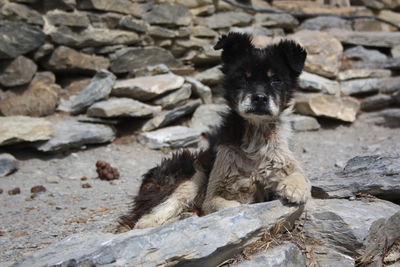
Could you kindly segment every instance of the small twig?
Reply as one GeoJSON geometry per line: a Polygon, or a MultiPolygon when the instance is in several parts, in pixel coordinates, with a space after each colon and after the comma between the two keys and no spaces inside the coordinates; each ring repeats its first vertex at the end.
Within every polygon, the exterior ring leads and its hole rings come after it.
{"type": "Polygon", "coordinates": [[[379,21],[379,22],[387,24],[394,27],[398,30],[400,30],[400,25],[398,25],[389,21],[380,18],[375,16],[371,16],[361,15],[363,16],[355,15],[339,15],[319,13],[308,13],[289,11],[275,9],[261,8],[252,7],[252,6],[236,2],[237,1],[227,0],[221,0],[233,6],[234,6],[253,11],[262,13],[283,14],[288,14],[298,18],[310,18],[320,16],[341,18],[346,20],[365,19],[369,19],[379,21]]]}

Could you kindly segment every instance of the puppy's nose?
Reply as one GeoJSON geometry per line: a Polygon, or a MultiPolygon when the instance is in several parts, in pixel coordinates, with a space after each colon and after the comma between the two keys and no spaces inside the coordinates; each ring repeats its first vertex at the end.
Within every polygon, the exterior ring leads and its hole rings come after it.
{"type": "Polygon", "coordinates": [[[266,94],[264,94],[258,93],[260,94],[256,94],[252,96],[252,101],[255,103],[266,103],[268,102],[268,98],[266,94]]]}

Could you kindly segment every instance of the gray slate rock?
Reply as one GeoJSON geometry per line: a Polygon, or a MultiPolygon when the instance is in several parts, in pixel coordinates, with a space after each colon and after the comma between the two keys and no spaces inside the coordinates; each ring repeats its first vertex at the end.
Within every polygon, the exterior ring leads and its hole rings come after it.
{"type": "Polygon", "coordinates": [[[400,127],[400,109],[396,109],[392,108],[394,109],[387,109],[378,113],[377,116],[379,116],[381,120],[379,120],[375,123],[378,125],[382,125],[388,127],[395,128],[400,127]]]}
{"type": "Polygon", "coordinates": [[[256,255],[251,256],[251,258],[245,261],[233,266],[238,267],[277,267],[288,266],[305,267],[307,266],[305,257],[300,250],[295,244],[291,243],[285,243],[287,244],[280,245],[276,247],[271,248],[263,252],[256,255]]]}
{"type": "MultiPolygon", "coordinates": [[[[75,9],[76,5],[76,0],[53,0],[51,1],[44,1],[43,4],[45,10],[50,10],[57,9],[67,11],[72,11],[75,9]]],[[[34,1],[36,0],[32,0],[34,1]]]]}
{"type": "Polygon", "coordinates": [[[323,17],[317,17],[305,20],[302,23],[299,27],[301,29],[314,30],[321,31],[333,28],[336,28],[348,30],[352,30],[352,26],[350,21],[339,18],[322,16],[323,17]]]}
{"type": "Polygon", "coordinates": [[[207,104],[211,104],[212,102],[212,93],[211,88],[205,85],[196,79],[192,77],[185,77],[185,81],[190,84],[192,85],[193,92],[202,99],[203,103],[207,104]]]}
{"type": "Polygon", "coordinates": [[[193,113],[197,107],[199,107],[201,103],[201,100],[197,100],[191,101],[184,105],[176,108],[172,110],[163,112],[151,119],[143,125],[142,130],[145,131],[149,131],[169,125],[175,122],[181,118],[189,115],[193,113]]]}
{"type": "Polygon", "coordinates": [[[20,55],[22,55],[34,50],[41,46],[45,40],[46,36],[40,29],[34,26],[26,24],[22,22],[3,22],[0,26],[0,59],[10,58],[14,58],[20,55]]]}
{"type": "Polygon", "coordinates": [[[400,77],[390,77],[388,78],[384,78],[380,80],[380,92],[386,94],[393,94],[399,91],[400,91],[400,77]]]}
{"type": "Polygon", "coordinates": [[[355,47],[349,48],[345,50],[343,54],[345,57],[353,60],[352,64],[353,64],[357,67],[362,68],[371,67],[372,63],[372,62],[379,61],[385,61],[387,58],[387,56],[379,51],[375,49],[368,49],[362,46],[357,46],[355,47]]]}
{"type": "Polygon", "coordinates": [[[84,111],[88,107],[95,103],[95,102],[105,98],[109,95],[115,83],[116,79],[115,75],[110,72],[106,70],[100,70],[92,79],[87,87],[83,90],[77,95],[72,97],[67,101],[62,101],[58,108],[60,110],[70,112],[74,114],[80,113],[84,111]]]}
{"type": "Polygon", "coordinates": [[[348,44],[367,46],[376,47],[386,47],[391,48],[400,43],[400,32],[378,32],[366,31],[362,32],[341,30],[342,29],[332,29],[328,32],[338,39],[343,43],[348,44]]]}
{"type": "Polygon", "coordinates": [[[119,22],[119,26],[126,29],[132,30],[138,32],[145,33],[148,29],[150,27],[149,24],[141,20],[135,19],[130,16],[124,16],[119,22]]]}
{"type": "Polygon", "coordinates": [[[0,85],[6,87],[10,87],[19,86],[27,84],[31,81],[37,70],[37,65],[30,59],[23,56],[19,56],[13,60],[9,61],[5,61],[0,63],[0,85]]]}
{"type": "Polygon", "coordinates": [[[326,78],[310,73],[303,71],[299,78],[299,86],[302,90],[316,92],[321,92],[326,94],[335,95],[339,95],[340,93],[340,84],[336,81],[330,80],[326,78]]]}
{"type": "Polygon", "coordinates": [[[378,92],[381,86],[380,80],[377,78],[368,78],[366,79],[358,79],[347,81],[341,82],[341,90],[343,94],[348,95],[356,95],[369,94],[378,92]]]}
{"type": "Polygon", "coordinates": [[[159,5],[155,5],[149,12],[145,13],[142,17],[143,20],[151,24],[163,25],[178,26],[186,26],[190,24],[192,19],[191,13],[187,7],[180,5],[161,4],[159,5]]]}
{"type": "Polygon", "coordinates": [[[210,132],[216,129],[220,125],[221,121],[221,115],[229,110],[229,107],[225,105],[215,104],[205,104],[196,109],[193,115],[189,126],[203,133],[210,132]]]}
{"type": "Polygon", "coordinates": [[[396,71],[400,70],[400,57],[396,57],[398,58],[390,58],[383,60],[377,60],[373,62],[370,63],[371,66],[375,67],[388,69],[392,70],[396,70],[396,71]]]}
{"type": "Polygon", "coordinates": [[[18,169],[19,164],[17,160],[12,155],[7,153],[2,153],[4,154],[0,154],[0,177],[3,177],[8,175],[12,173],[18,169]]]}
{"type": "Polygon", "coordinates": [[[381,94],[377,94],[363,99],[361,103],[361,110],[366,111],[370,111],[377,110],[385,108],[394,102],[393,96],[381,94]]]}
{"type": "Polygon", "coordinates": [[[292,116],[290,120],[292,129],[295,131],[312,131],[319,130],[321,127],[317,120],[315,118],[307,116],[292,116]]]}
{"type": "Polygon", "coordinates": [[[32,142],[50,139],[54,133],[52,124],[48,121],[44,119],[40,118],[33,118],[25,116],[10,116],[6,117],[0,117],[0,146],[14,144],[24,142],[32,142]]]}
{"type": "Polygon", "coordinates": [[[294,17],[288,14],[272,14],[258,13],[254,16],[255,22],[255,24],[260,26],[267,27],[274,27],[286,29],[292,29],[296,27],[299,23],[299,21],[294,17]]]}
{"type": "Polygon", "coordinates": [[[190,98],[191,94],[192,94],[191,85],[187,83],[185,83],[181,88],[177,90],[160,97],[152,101],[153,104],[162,106],[165,109],[171,109],[179,105],[184,101],[190,98]]]}
{"type": "Polygon", "coordinates": [[[140,69],[146,66],[151,66],[160,64],[164,64],[171,68],[172,67],[179,67],[183,64],[173,56],[169,51],[162,48],[156,47],[147,47],[143,48],[135,47],[133,48],[126,48],[119,50],[110,56],[111,60],[111,71],[114,73],[126,73],[132,71],[136,69],[140,69]]]}
{"type": "Polygon", "coordinates": [[[335,173],[327,173],[320,177],[312,177],[313,191],[313,197],[332,198],[340,198],[351,197],[358,193],[365,193],[373,195],[383,199],[394,201],[400,201],[400,155],[373,155],[371,156],[360,156],[350,159],[342,171],[335,173]]]}
{"type": "Polygon", "coordinates": [[[114,86],[111,93],[115,96],[128,97],[144,101],[150,100],[167,92],[175,90],[183,86],[184,82],[184,78],[171,73],[158,75],[141,77],[117,81],[114,86]]]}
{"type": "Polygon", "coordinates": [[[125,14],[131,14],[137,16],[141,16],[144,12],[148,10],[149,6],[148,4],[141,4],[135,3],[129,0],[81,0],[77,1],[79,9],[83,9],[96,10],[108,12],[115,12],[125,14]]]}
{"type": "Polygon", "coordinates": [[[341,81],[356,79],[363,78],[386,78],[391,76],[391,72],[390,70],[378,69],[349,69],[338,73],[338,79],[341,81]]]}
{"type": "Polygon", "coordinates": [[[25,5],[14,3],[5,3],[1,8],[1,14],[4,18],[8,20],[12,20],[23,21],[30,24],[43,25],[44,21],[40,13],[39,13],[35,10],[30,8],[25,5]]]}
{"type": "Polygon", "coordinates": [[[171,126],[173,127],[168,127],[158,130],[141,134],[138,138],[138,141],[142,144],[152,149],[173,148],[179,148],[197,145],[200,140],[200,132],[194,129],[182,126],[171,126]]]}
{"type": "Polygon", "coordinates": [[[247,245],[260,237],[265,231],[269,231],[280,219],[285,223],[291,223],[299,217],[302,210],[295,206],[284,206],[278,201],[250,205],[244,205],[214,213],[203,217],[193,217],[160,227],[134,230],[121,234],[116,235],[100,233],[77,234],[35,253],[11,266],[39,266],[60,264],[64,265],[73,264],[77,266],[85,264],[98,265],[112,264],[122,266],[140,266],[144,267],[168,265],[216,266],[232,256],[247,245]]]}
{"type": "Polygon", "coordinates": [[[61,25],[73,27],[85,28],[89,26],[89,20],[86,14],[81,12],[75,12],[73,13],[69,12],[65,12],[57,9],[47,12],[46,17],[50,23],[56,26],[61,26],[61,25]]]}
{"type": "Polygon", "coordinates": [[[229,11],[227,12],[220,12],[206,18],[205,19],[205,24],[208,28],[215,29],[225,28],[229,28],[233,26],[244,26],[248,25],[252,22],[253,18],[253,16],[244,12],[229,11]]]}
{"type": "Polygon", "coordinates": [[[98,102],[88,108],[87,115],[94,117],[111,118],[120,117],[148,117],[160,112],[162,107],[148,105],[132,99],[128,98],[110,98],[110,99],[103,101],[98,102]]]}
{"type": "Polygon", "coordinates": [[[132,31],[112,30],[100,28],[89,28],[83,31],[79,32],[74,32],[69,27],[61,26],[54,32],[50,34],[52,40],[55,44],[68,46],[71,47],[83,48],[84,47],[95,47],[108,46],[122,44],[127,45],[131,45],[136,43],[140,40],[138,35],[132,31]]]}
{"type": "MultiPolygon", "coordinates": [[[[331,199],[329,200],[313,200],[307,203],[307,214],[306,221],[304,224],[304,229],[305,235],[315,240],[321,241],[328,247],[337,251],[353,257],[359,256],[363,254],[365,247],[369,245],[369,238],[377,233],[373,229],[377,223],[387,222],[387,220],[397,213],[400,215],[400,206],[387,201],[377,200],[351,201],[344,199],[331,199]]],[[[391,226],[400,232],[400,224],[391,226]]],[[[390,227],[389,223],[386,227],[390,227]]]]}
{"type": "Polygon", "coordinates": [[[221,65],[218,65],[216,66],[201,72],[195,75],[194,78],[204,84],[208,86],[211,86],[219,84],[222,80],[224,76],[224,75],[221,70],[221,65]]]}
{"type": "Polygon", "coordinates": [[[68,150],[74,148],[79,148],[82,146],[90,144],[100,144],[110,142],[115,139],[116,136],[115,131],[112,127],[104,125],[84,123],[73,121],[62,121],[53,124],[55,135],[51,139],[43,143],[40,143],[33,145],[37,150],[44,152],[56,152],[68,150]]]}

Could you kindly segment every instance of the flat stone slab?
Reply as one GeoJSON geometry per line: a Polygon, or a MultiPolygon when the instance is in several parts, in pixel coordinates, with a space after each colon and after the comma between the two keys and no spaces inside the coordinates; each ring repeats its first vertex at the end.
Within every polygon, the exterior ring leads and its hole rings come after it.
{"type": "Polygon", "coordinates": [[[196,145],[200,142],[200,132],[194,129],[188,127],[182,126],[171,126],[173,127],[168,127],[158,130],[141,134],[138,138],[138,141],[142,144],[152,149],[173,148],[179,148],[196,145]]]}
{"type": "Polygon", "coordinates": [[[342,81],[355,79],[366,78],[386,78],[391,76],[391,72],[390,70],[378,69],[350,69],[338,73],[338,79],[342,81]]]}
{"type": "Polygon", "coordinates": [[[357,100],[350,97],[344,97],[342,98],[337,96],[318,94],[304,94],[302,95],[298,95],[296,98],[295,108],[297,112],[303,115],[318,116],[326,117],[341,120],[347,122],[351,122],[355,121],[357,113],[360,108],[360,104],[357,100]]]}
{"type": "Polygon", "coordinates": [[[376,196],[380,198],[392,201],[400,201],[400,155],[373,155],[369,156],[360,156],[350,159],[342,171],[335,173],[327,173],[320,177],[312,177],[313,193],[314,197],[333,198],[341,198],[352,197],[359,193],[364,193],[376,196]]]}
{"type": "Polygon", "coordinates": [[[77,95],[73,96],[67,101],[61,101],[60,105],[57,109],[75,114],[85,111],[85,109],[93,104],[97,101],[101,100],[107,97],[110,93],[115,83],[116,79],[115,75],[110,72],[106,70],[100,70],[92,79],[87,87],[83,90],[77,95]]]}
{"type": "Polygon", "coordinates": [[[96,124],[84,123],[73,121],[62,121],[60,122],[54,123],[54,130],[55,134],[51,139],[43,143],[38,143],[33,146],[38,150],[44,152],[54,152],[63,151],[74,148],[79,148],[84,145],[93,144],[98,144],[110,142],[116,137],[115,131],[112,127],[104,125],[96,124]]]}
{"type": "Polygon", "coordinates": [[[6,153],[2,153],[4,154],[0,154],[0,177],[4,177],[5,176],[12,173],[18,169],[19,164],[15,157],[10,154],[6,153]]]}
{"type": "Polygon", "coordinates": [[[192,19],[192,15],[188,8],[182,5],[159,4],[161,5],[156,5],[148,12],[142,15],[142,19],[150,24],[166,25],[179,26],[186,26],[190,24],[192,19]]]}
{"type": "Polygon", "coordinates": [[[242,26],[247,25],[251,23],[253,19],[253,16],[244,12],[241,12],[229,11],[227,12],[220,12],[206,18],[205,20],[205,24],[208,28],[215,29],[225,28],[229,28],[233,26],[242,26]]]}
{"type": "Polygon", "coordinates": [[[110,99],[103,101],[98,102],[88,108],[87,114],[92,117],[112,118],[119,117],[148,117],[160,112],[162,107],[149,105],[129,98],[110,98],[110,99]]]}
{"type": "Polygon", "coordinates": [[[119,266],[137,266],[148,267],[178,264],[196,266],[216,266],[232,256],[247,245],[260,237],[264,232],[269,230],[279,221],[285,223],[292,223],[300,216],[302,209],[297,206],[283,206],[279,200],[251,205],[244,205],[214,213],[203,217],[194,217],[159,227],[134,230],[117,235],[100,233],[76,234],[31,255],[11,266],[23,266],[49,266],[58,264],[67,265],[72,262],[77,266],[86,264],[97,265],[113,264],[119,266]]]}
{"type": "Polygon", "coordinates": [[[35,118],[24,116],[11,116],[7,117],[0,117],[0,146],[7,145],[24,142],[32,142],[50,139],[54,133],[52,124],[48,121],[44,119],[40,118],[35,118]]]}
{"type": "Polygon", "coordinates": [[[179,89],[175,91],[169,93],[158,98],[153,100],[152,103],[156,105],[160,105],[165,109],[169,109],[173,108],[177,106],[186,100],[189,99],[192,93],[192,87],[191,85],[186,83],[179,89]]]}
{"type": "Polygon", "coordinates": [[[201,101],[202,100],[198,99],[197,100],[191,101],[182,106],[176,108],[172,110],[166,111],[159,114],[144,124],[142,128],[143,131],[149,131],[169,125],[175,122],[181,118],[189,115],[193,113],[196,109],[198,107],[201,105],[201,101]]]}
{"type": "Polygon", "coordinates": [[[192,117],[190,123],[190,127],[196,129],[202,133],[210,132],[216,129],[220,125],[221,121],[221,115],[229,110],[229,108],[227,105],[215,104],[205,104],[197,108],[192,117]]]}
{"type": "Polygon", "coordinates": [[[366,79],[358,79],[347,81],[345,81],[341,82],[341,91],[346,95],[354,95],[369,94],[378,92],[381,86],[380,79],[376,78],[368,78],[366,79]]]}
{"type": "Polygon", "coordinates": [[[37,70],[37,65],[30,59],[23,56],[19,56],[11,61],[5,61],[0,64],[0,85],[6,87],[13,87],[22,85],[27,84],[31,81],[37,70]]]}
{"type": "Polygon", "coordinates": [[[307,116],[294,116],[290,118],[290,121],[292,129],[296,131],[312,131],[319,130],[321,127],[317,120],[315,118],[307,116]]]}
{"type": "Polygon", "coordinates": [[[353,31],[349,31],[336,29],[329,30],[329,34],[333,35],[343,43],[348,44],[368,46],[377,47],[394,47],[400,43],[400,32],[379,32],[365,31],[361,32],[353,31]]]}
{"type": "Polygon", "coordinates": [[[175,90],[181,87],[184,83],[184,78],[173,74],[163,74],[159,75],[122,80],[117,81],[112,90],[111,94],[115,96],[127,97],[143,101],[147,101],[163,94],[169,91],[175,90]]]}
{"type": "Polygon", "coordinates": [[[339,82],[327,79],[318,75],[306,72],[303,71],[299,78],[299,87],[303,90],[305,91],[320,92],[327,94],[334,95],[339,95],[340,93],[340,86],[339,82]]]}

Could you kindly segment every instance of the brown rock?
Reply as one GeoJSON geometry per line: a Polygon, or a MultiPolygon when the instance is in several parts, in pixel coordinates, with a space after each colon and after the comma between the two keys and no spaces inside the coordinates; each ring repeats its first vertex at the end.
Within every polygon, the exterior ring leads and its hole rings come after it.
{"type": "Polygon", "coordinates": [[[103,180],[110,180],[119,179],[120,175],[118,170],[117,169],[112,167],[109,163],[102,161],[97,161],[96,164],[96,172],[98,173],[98,177],[103,180]]]}
{"type": "Polygon", "coordinates": [[[338,73],[340,67],[343,48],[341,44],[338,40],[326,33],[317,31],[302,30],[290,36],[292,38],[300,43],[307,51],[308,55],[306,60],[305,69],[306,71],[330,78],[336,77],[338,73]]]}
{"type": "Polygon", "coordinates": [[[19,56],[12,60],[7,60],[0,64],[0,85],[6,87],[12,87],[24,85],[29,83],[32,79],[37,70],[37,65],[30,59],[23,56],[19,56]]]}
{"type": "Polygon", "coordinates": [[[50,58],[46,63],[46,67],[51,70],[57,72],[73,72],[93,74],[99,69],[108,69],[110,63],[108,59],[104,57],[85,54],[64,46],[60,46],[55,50],[50,58]]]}
{"type": "Polygon", "coordinates": [[[0,101],[0,113],[6,116],[22,115],[38,117],[52,114],[57,106],[59,98],[60,86],[54,83],[55,81],[54,75],[50,73],[37,73],[36,75],[26,90],[18,94],[11,94],[0,101]]]}
{"type": "Polygon", "coordinates": [[[356,99],[349,97],[345,97],[341,98],[336,96],[331,95],[315,94],[304,94],[296,96],[295,108],[297,112],[303,115],[319,116],[331,118],[341,120],[347,122],[351,122],[355,121],[357,113],[360,108],[360,103],[356,99]]]}
{"type": "Polygon", "coordinates": [[[77,12],[74,13],[61,11],[57,9],[55,10],[49,11],[46,15],[46,16],[50,23],[56,26],[65,25],[65,26],[85,28],[89,26],[89,20],[85,13],[77,12]]]}
{"type": "Polygon", "coordinates": [[[21,191],[19,187],[16,187],[16,188],[9,190],[8,193],[10,195],[16,195],[21,193],[21,191]]]}
{"type": "Polygon", "coordinates": [[[42,185],[37,185],[39,186],[35,186],[31,188],[30,192],[33,193],[42,193],[47,191],[47,189],[42,185]]]}

